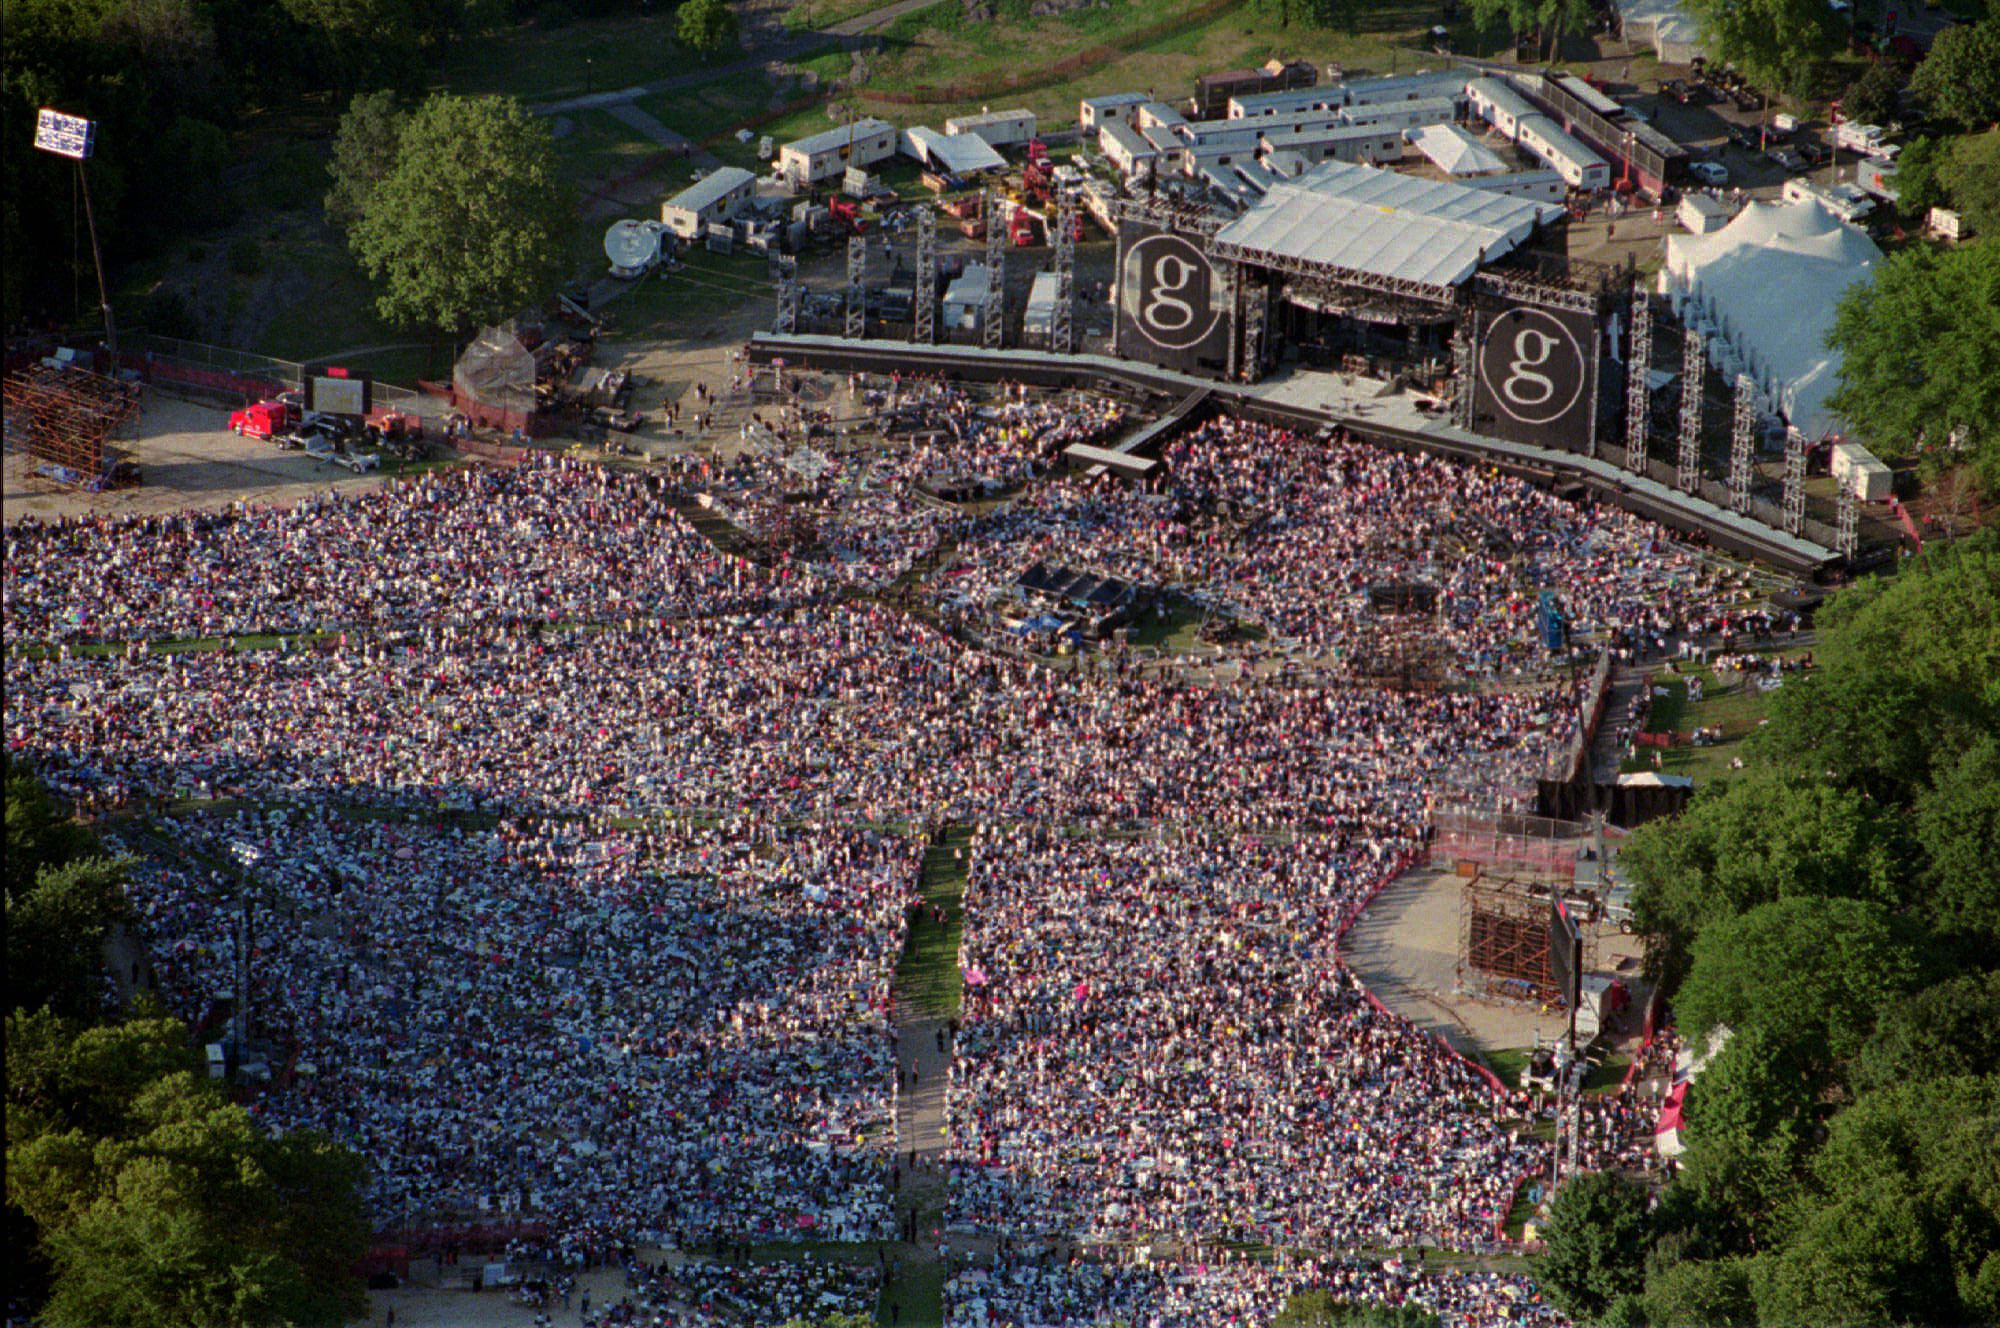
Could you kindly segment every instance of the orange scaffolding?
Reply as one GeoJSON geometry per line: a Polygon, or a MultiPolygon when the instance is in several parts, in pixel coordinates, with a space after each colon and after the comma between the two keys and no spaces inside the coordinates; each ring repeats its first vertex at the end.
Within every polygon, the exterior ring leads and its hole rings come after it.
{"type": "Polygon", "coordinates": [[[50,464],[39,472],[64,483],[86,486],[101,483],[112,475],[109,441],[139,413],[140,387],[78,368],[34,364],[16,371],[4,380],[5,433],[8,445],[50,464]]]}

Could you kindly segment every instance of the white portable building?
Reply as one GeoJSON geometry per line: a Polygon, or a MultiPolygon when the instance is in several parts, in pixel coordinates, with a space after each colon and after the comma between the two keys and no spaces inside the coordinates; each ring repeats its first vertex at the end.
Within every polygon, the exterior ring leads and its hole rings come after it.
{"type": "Polygon", "coordinates": [[[1610,166],[1604,159],[1565,131],[1550,116],[1535,114],[1517,121],[1517,143],[1551,169],[1556,170],[1572,188],[1587,191],[1605,188],[1610,185],[1610,166]]]}
{"type": "Polygon", "coordinates": [[[1839,443],[1832,448],[1830,470],[1837,485],[1853,493],[1858,500],[1866,502],[1884,501],[1890,496],[1893,478],[1891,469],[1859,443],[1839,443]]]}
{"type": "Polygon", "coordinates": [[[868,117],[781,145],[775,172],[797,188],[841,177],[849,167],[866,167],[889,159],[897,154],[900,140],[896,128],[882,120],[868,117]]]}
{"type": "Polygon", "coordinates": [[[1113,120],[1104,124],[1098,131],[1098,148],[1105,158],[1123,177],[1130,178],[1152,173],[1160,153],[1145,134],[1125,122],[1113,120]]]}
{"type": "Polygon", "coordinates": [[[1025,338],[1038,338],[1044,344],[1052,333],[1057,293],[1058,275],[1052,271],[1037,273],[1033,280],[1024,314],[1022,331],[1025,338]]]}
{"type": "Polygon", "coordinates": [[[1718,199],[1702,193],[1688,193],[1683,195],[1676,212],[1678,222],[1695,235],[1705,235],[1721,229],[1730,220],[1731,210],[1718,199]]]}
{"type": "Polygon", "coordinates": [[[975,331],[979,329],[986,296],[987,280],[987,266],[980,261],[967,263],[962,274],[948,286],[943,299],[943,321],[947,329],[975,331]]]}
{"type": "Polygon", "coordinates": [[[1035,137],[1037,117],[1026,108],[997,111],[983,111],[978,114],[950,118],[945,121],[945,134],[950,135],[974,134],[995,148],[1023,145],[1035,137]]]}
{"type": "Polygon", "coordinates": [[[1086,133],[1100,129],[1107,123],[1129,120],[1135,109],[1151,99],[1147,94],[1128,92],[1081,99],[1079,111],[1079,128],[1086,133]]]}
{"type": "Polygon", "coordinates": [[[674,235],[691,240],[699,237],[709,224],[729,221],[753,195],[756,177],[750,170],[722,165],[668,200],[662,206],[661,221],[674,235]]]}
{"type": "Polygon", "coordinates": [[[1493,192],[1513,197],[1560,204],[1566,196],[1567,186],[1560,174],[1554,170],[1540,169],[1488,175],[1456,177],[1453,182],[1467,188],[1493,192]]]}

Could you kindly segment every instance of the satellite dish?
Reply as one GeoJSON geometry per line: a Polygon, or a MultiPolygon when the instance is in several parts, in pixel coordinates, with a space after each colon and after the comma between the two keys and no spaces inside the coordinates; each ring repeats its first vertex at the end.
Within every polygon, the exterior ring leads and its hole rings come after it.
{"type": "Polygon", "coordinates": [[[661,222],[626,219],[615,222],[607,231],[604,238],[604,252],[614,267],[624,269],[643,269],[655,262],[659,254],[659,235],[664,228],[661,222]]]}

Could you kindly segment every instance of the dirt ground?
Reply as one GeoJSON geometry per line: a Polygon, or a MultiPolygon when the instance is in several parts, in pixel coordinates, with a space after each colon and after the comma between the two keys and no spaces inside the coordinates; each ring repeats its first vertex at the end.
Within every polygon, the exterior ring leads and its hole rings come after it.
{"type": "MultiPolygon", "coordinates": [[[[1478,998],[1465,993],[1458,976],[1461,881],[1449,870],[1416,870],[1398,879],[1377,895],[1342,943],[1342,954],[1369,989],[1392,1010],[1468,1054],[1527,1047],[1560,1033],[1567,1023],[1562,1012],[1533,1005],[1478,998]]],[[[1620,978],[1636,990],[1642,949],[1638,938],[1620,934],[1615,926],[1600,925],[1594,936],[1595,964],[1590,971],[1620,978]]]]}
{"type": "Polygon", "coordinates": [[[10,449],[5,457],[4,520],[10,523],[27,516],[122,515],[218,509],[241,498],[256,504],[290,503],[317,492],[371,488],[382,482],[379,475],[357,475],[332,465],[315,462],[300,452],[283,451],[267,441],[238,437],[227,429],[228,410],[156,393],[147,397],[134,435],[117,445],[142,466],[143,484],[96,494],[66,487],[35,474],[33,460],[10,449]]]}

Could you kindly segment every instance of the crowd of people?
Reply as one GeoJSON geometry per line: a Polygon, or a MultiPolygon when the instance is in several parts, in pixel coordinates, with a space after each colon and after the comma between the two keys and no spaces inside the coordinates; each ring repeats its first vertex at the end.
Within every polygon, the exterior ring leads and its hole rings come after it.
{"type": "Polygon", "coordinates": [[[1418,1307],[1436,1313],[1447,1328],[1565,1328],[1569,1320],[1546,1303],[1525,1276],[1466,1267],[1429,1266],[1415,1258],[1400,1257],[1383,1260],[1287,1258],[1253,1260],[1220,1249],[1195,1261],[1128,1257],[1114,1261],[1015,1257],[955,1274],[946,1284],[946,1328],[1084,1328],[1119,1322],[1151,1328],[1253,1328],[1270,1323],[1294,1292],[1323,1290],[1331,1300],[1418,1307]]]}
{"type": "Polygon", "coordinates": [[[1182,433],[1164,449],[1165,479],[1141,488],[1108,476],[1047,485],[977,523],[961,542],[937,594],[953,606],[1006,604],[1021,573],[1037,562],[1052,563],[1179,594],[1319,656],[1354,663],[1382,657],[1384,637],[1419,631],[1450,659],[1454,676],[1503,679],[1520,676],[1541,654],[1535,613],[1539,590],[1556,592],[1573,635],[1595,634],[1613,646],[1652,645],[1727,592],[1724,573],[1661,539],[1659,529],[1617,510],[1584,510],[1516,478],[1423,455],[1392,452],[1344,439],[1318,440],[1275,425],[1219,416],[1182,433]],[[1417,618],[1371,605],[1370,587],[1414,585],[1435,589],[1436,609],[1417,618]]]}
{"type": "Polygon", "coordinates": [[[1400,1247],[1428,1240],[1463,1248],[1491,1240],[1537,1150],[1499,1122],[1506,1103],[1442,1044],[1372,1006],[1334,955],[1337,936],[1367,894],[1416,850],[1416,822],[1387,816],[1321,835],[1261,837],[1201,833],[1080,841],[1044,827],[999,827],[974,841],[963,964],[969,985],[948,1102],[953,1221],[969,1231],[1025,1238],[1071,1233],[1086,1239],[1221,1239],[1329,1248],[1400,1247]]]}
{"type": "Polygon", "coordinates": [[[167,821],[163,831],[194,861],[235,861],[231,875],[147,859],[130,886],[136,913],[155,945],[162,997],[196,1025],[232,984],[238,907],[251,903],[249,1016],[253,1032],[288,1050],[294,1067],[286,1090],[260,1098],[258,1110],[275,1130],[319,1127],[370,1158],[369,1205],[384,1226],[531,1213],[598,1248],[638,1237],[684,1247],[721,1238],[868,1240],[892,1230],[880,1140],[893,1132],[894,1062],[889,1030],[890,988],[917,882],[919,841],[860,828],[668,825],[630,832],[572,820],[474,830],[344,818],[323,810],[167,821]]]}
{"type": "MultiPolygon", "coordinates": [[[[1139,667],[1075,669],[983,651],[876,592],[949,536],[960,561],[929,593],[994,592],[1035,558],[1183,587],[1314,651],[1357,650],[1370,628],[1363,592],[1378,580],[1431,581],[1458,682],[1506,679],[1521,658],[1537,587],[1558,587],[1573,624],[1642,651],[1737,589],[1624,516],[1584,512],[1501,476],[1218,420],[1174,441],[1155,493],[1042,475],[1052,449],[1120,426],[1110,404],[1069,421],[1022,393],[989,405],[937,384],[880,405],[916,438],[897,455],[830,457],[826,491],[853,495],[790,554],[754,562],[718,552],[683,513],[699,493],[729,510],[781,512],[797,453],[682,463],[646,479],[564,459],[433,475],[289,508],[10,525],[7,631],[6,685],[6,740],[60,794],[90,808],[143,811],[184,856],[149,859],[131,886],[167,1000],[196,1023],[234,983],[236,917],[252,901],[252,1027],[287,1052],[279,1085],[258,1103],[273,1128],[324,1127],[370,1158],[369,1201],[383,1228],[442,1216],[541,1216],[568,1246],[892,1237],[896,1093],[891,994],[927,832],[948,823],[977,825],[965,902],[965,1011],[946,1090],[950,1228],[977,1238],[1225,1239],[1338,1248],[1484,1243],[1538,1152],[1501,1124],[1510,1105],[1446,1049],[1373,1003],[1335,953],[1340,929],[1417,846],[1447,790],[1528,785],[1577,732],[1568,684],[1401,689],[1259,677],[1209,684],[1139,667]],[[911,489],[973,477],[1022,490],[1002,514],[971,520],[911,489]],[[177,811],[174,799],[237,799],[255,811],[177,811]],[[276,637],[171,651],[148,643],[258,634],[276,637]]],[[[954,1325],[1094,1322],[1073,1307],[1141,1307],[1163,1325],[1265,1322],[1280,1284],[1246,1266],[1219,1280],[1183,1269],[1028,1265],[954,1280],[954,1325]]],[[[1330,1264],[1310,1276],[1444,1308],[1473,1325],[1521,1288],[1330,1264]]],[[[1589,1132],[1596,1153],[1618,1149],[1615,1120],[1589,1132]]]]}

